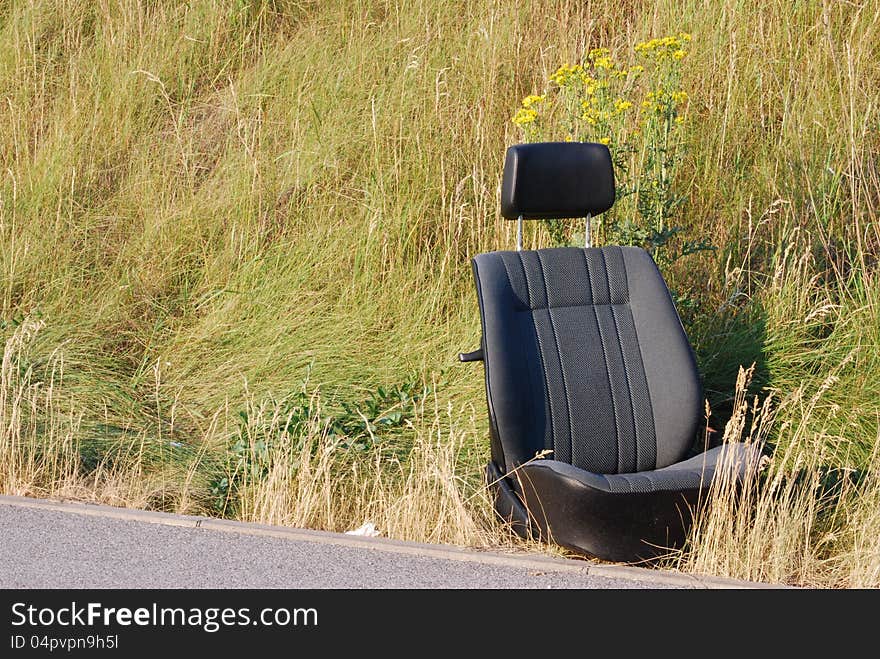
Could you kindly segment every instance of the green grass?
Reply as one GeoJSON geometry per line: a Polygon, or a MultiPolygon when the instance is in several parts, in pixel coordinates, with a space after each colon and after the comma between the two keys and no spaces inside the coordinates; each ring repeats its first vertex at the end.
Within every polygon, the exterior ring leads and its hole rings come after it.
{"type": "MultiPolygon", "coordinates": [[[[468,259],[478,252],[513,246],[513,227],[498,217],[498,192],[504,148],[519,137],[510,119],[521,96],[539,90],[550,72],[599,45],[625,56],[638,40],[685,31],[694,35],[682,80],[691,98],[680,186],[689,195],[678,223],[718,249],[679,261],[665,273],[671,286],[694,302],[683,314],[699,358],[718,435],[733,412],[737,369],[756,362],[752,392],[816,402],[779,408],[769,441],[782,448],[805,436],[824,451],[823,465],[872,470],[880,416],[880,302],[878,292],[880,177],[880,13],[871,3],[767,2],[440,2],[436,0],[289,2],[0,2],[0,336],[9,342],[24,318],[44,324],[10,364],[5,386],[33,403],[24,417],[4,416],[5,445],[19,453],[52,428],[61,428],[87,460],[59,471],[0,470],[0,490],[52,494],[72,472],[92,484],[76,494],[133,505],[207,511],[215,504],[210,484],[225,463],[238,412],[298,393],[305,378],[332,415],[378,391],[415,380],[432,386],[431,406],[388,437],[393,446],[432,445],[425,437],[456,437],[456,476],[473,486],[488,452],[480,369],[455,363],[456,353],[477,346],[479,324],[468,259]],[[46,372],[64,373],[49,396],[46,372]]],[[[341,529],[364,511],[336,515],[276,518],[341,529]]],[[[807,571],[796,579],[845,586],[858,580],[807,571]]],[[[854,503],[848,528],[870,528],[870,514],[854,503]]],[[[543,228],[528,226],[526,244],[548,244],[543,228]]],[[[379,460],[377,470],[393,482],[407,480],[379,460]]],[[[453,541],[484,541],[483,530],[453,541]]]]}

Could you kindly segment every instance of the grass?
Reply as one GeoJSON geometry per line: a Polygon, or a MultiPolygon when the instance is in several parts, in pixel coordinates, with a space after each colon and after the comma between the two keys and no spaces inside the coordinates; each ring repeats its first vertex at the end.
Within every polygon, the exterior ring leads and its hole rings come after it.
{"type": "MultiPolygon", "coordinates": [[[[681,570],[762,581],[810,586],[876,587],[880,572],[878,539],[880,480],[880,436],[863,469],[830,466],[829,443],[838,454],[841,449],[832,438],[812,431],[823,390],[807,399],[801,387],[774,404],[747,400],[744,388],[751,371],[741,371],[734,415],[726,429],[725,440],[760,445],[772,437],[785,440],[766,461],[762,472],[749,477],[740,487],[725,477],[713,483],[712,503],[699,515],[686,550],[669,556],[666,564],[681,570]],[[796,424],[783,417],[782,410],[795,409],[799,418],[796,424]]],[[[837,381],[835,375],[829,375],[822,388],[832,388],[837,381]]]]}
{"type": "MultiPolygon", "coordinates": [[[[441,411],[435,396],[424,396],[411,406],[411,419],[405,419],[405,450],[395,441],[380,442],[379,430],[365,419],[365,432],[376,444],[362,449],[355,430],[340,433],[340,418],[326,414],[318,391],[277,400],[246,398],[245,409],[236,414],[227,404],[215,410],[204,434],[185,444],[164,438],[157,430],[88,439],[81,416],[64,411],[62,357],[56,352],[42,370],[26,364],[27,350],[43,323],[24,322],[6,342],[0,385],[0,474],[5,494],[81,499],[113,504],[188,513],[225,514],[242,520],[344,531],[370,520],[392,537],[432,542],[498,547],[513,546],[513,536],[493,518],[487,489],[473,472],[470,455],[479,436],[470,409],[468,426],[451,407],[441,411]],[[209,448],[231,441],[225,461],[209,448]]],[[[386,408],[378,423],[394,414],[386,408]]]]}
{"type": "MultiPolygon", "coordinates": [[[[5,344],[0,399],[0,492],[81,499],[341,530],[369,520],[394,537],[482,545],[513,543],[492,520],[480,478],[488,454],[481,373],[453,358],[479,341],[479,326],[468,262],[472,254],[513,245],[513,226],[498,219],[498,189],[504,148],[519,138],[510,120],[518,102],[559,66],[600,45],[626,55],[638,40],[684,31],[694,35],[681,83],[691,97],[680,183],[688,198],[678,223],[717,248],[677,262],[664,274],[693,303],[681,311],[697,353],[712,411],[709,435],[766,437],[772,462],[754,498],[754,519],[732,504],[708,510],[686,552],[670,559],[681,569],[820,586],[878,586],[878,427],[880,423],[880,224],[880,69],[880,12],[869,3],[710,2],[391,2],[109,3],[0,1],[0,336],[5,344]],[[428,385],[431,392],[394,427],[376,423],[387,410],[368,410],[372,394],[410,382],[428,385]],[[346,418],[364,411],[364,430],[331,433],[332,421],[346,418]],[[744,416],[743,401],[772,396],[757,423],[744,416]],[[737,398],[737,371],[754,363],[751,386],[737,398]],[[266,442],[285,429],[292,410],[298,423],[288,442],[266,442]],[[371,437],[366,451],[345,446],[342,437],[371,437]]],[[[547,244],[545,229],[529,225],[526,245],[547,244]]]]}

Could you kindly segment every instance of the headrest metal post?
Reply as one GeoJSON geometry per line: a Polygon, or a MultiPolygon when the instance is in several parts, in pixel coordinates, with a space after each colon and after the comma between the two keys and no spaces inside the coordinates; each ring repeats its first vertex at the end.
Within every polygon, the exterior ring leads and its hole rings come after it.
{"type": "Polygon", "coordinates": [[[522,248],[523,221],[521,213],[517,220],[517,229],[516,250],[521,252],[522,248]]]}
{"type": "Polygon", "coordinates": [[[585,248],[592,248],[591,229],[591,213],[587,213],[585,220],[585,248]]]}

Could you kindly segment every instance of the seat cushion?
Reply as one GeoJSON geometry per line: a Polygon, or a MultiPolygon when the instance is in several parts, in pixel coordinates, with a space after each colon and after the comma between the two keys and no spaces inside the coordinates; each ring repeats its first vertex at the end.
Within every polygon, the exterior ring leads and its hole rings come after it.
{"type": "Polygon", "coordinates": [[[538,460],[527,465],[530,470],[549,469],[561,478],[573,479],[586,486],[608,493],[644,493],[690,489],[702,489],[711,483],[720,464],[731,469],[731,475],[739,480],[743,478],[748,468],[755,464],[756,454],[754,447],[740,443],[733,443],[717,447],[684,461],[659,469],[635,473],[617,474],[595,474],[555,460],[538,460]]]}

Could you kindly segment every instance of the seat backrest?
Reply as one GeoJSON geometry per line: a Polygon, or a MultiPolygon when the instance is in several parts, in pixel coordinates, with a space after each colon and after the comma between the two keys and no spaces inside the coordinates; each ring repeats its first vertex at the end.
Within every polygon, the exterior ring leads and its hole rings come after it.
{"type": "Polygon", "coordinates": [[[494,458],[505,471],[533,457],[538,450],[552,449],[551,458],[597,473],[629,473],[667,466],[682,459],[695,437],[700,410],[701,392],[694,357],[665,284],[651,257],[642,249],[631,247],[562,248],[484,253],[473,258],[483,332],[483,354],[494,458]]]}
{"type": "MultiPolygon", "coordinates": [[[[550,457],[596,473],[629,473],[663,467],[681,460],[695,439],[702,396],[694,355],[663,279],[649,254],[640,248],[611,246],[599,248],[569,247],[479,254],[472,260],[483,331],[482,345],[494,462],[507,471],[545,449],[554,451],[550,457]]],[[[564,209],[567,217],[599,212],[608,208],[608,180],[614,193],[610,156],[598,156],[604,146],[557,144],[511,146],[521,153],[508,154],[501,197],[505,217],[544,218],[549,208],[564,209]],[[522,193],[530,188],[517,178],[554,166],[565,161],[565,176],[543,177],[539,195],[522,193]],[[511,172],[511,163],[519,161],[518,172],[511,172]]]]}

